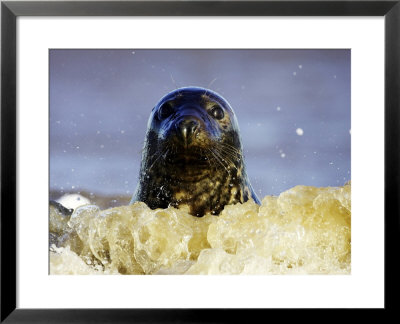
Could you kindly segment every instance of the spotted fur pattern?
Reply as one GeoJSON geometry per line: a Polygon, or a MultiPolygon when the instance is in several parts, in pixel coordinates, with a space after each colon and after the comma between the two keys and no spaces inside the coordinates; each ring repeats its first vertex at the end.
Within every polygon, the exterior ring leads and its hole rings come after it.
{"type": "Polygon", "coordinates": [[[195,216],[202,216],[207,213],[218,215],[223,209],[225,205],[245,202],[250,198],[260,203],[251,186],[246,173],[238,127],[233,110],[223,98],[212,91],[201,88],[183,88],[175,91],[162,98],[153,110],[150,117],[144,146],[138,187],[131,203],[138,201],[145,202],[151,209],[173,206],[178,208],[186,206],[191,214],[195,216]],[[189,147],[183,144],[176,125],[179,121],[186,118],[195,118],[199,123],[199,127],[193,135],[189,147]],[[212,117],[211,109],[217,105],[222,108],[224,112],[223,118],[218,120],[212,117]],[[172,108],[171,116],[160,118],[160,109],[167,102],[172,108]]]}

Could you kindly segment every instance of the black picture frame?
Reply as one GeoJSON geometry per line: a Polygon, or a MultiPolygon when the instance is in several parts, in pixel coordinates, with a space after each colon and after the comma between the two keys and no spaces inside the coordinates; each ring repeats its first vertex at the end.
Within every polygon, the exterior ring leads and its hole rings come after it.
{"type": "Polygon", "coordinates": [[[16,39],[17,35],[16,20],[18,16],[384,16],[385,24],[385,187],[385,310],[394,310],[397,305],[396,291],[399,283],[394,264],[398,254],[400,221],[399,184],[399,160],[400,152],[399,139],[400,113],[400,0],[388,1],[267,1],[82,1],[1,1],[1,8],[1,322],[10,323],[82,323],[173,322],[177,323],[196,322],[233,322],[240,321],[239,313],[251,320],[263,315],[264,310],[224,309],[54,309],[16,309],[17,296],[16,291],[16,192],[17,188],[16,177],[16,39]]]}

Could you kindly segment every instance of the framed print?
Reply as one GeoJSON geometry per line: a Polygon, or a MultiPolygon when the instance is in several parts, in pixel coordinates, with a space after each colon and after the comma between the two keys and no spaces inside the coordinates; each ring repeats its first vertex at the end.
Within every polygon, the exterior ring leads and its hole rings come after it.
{"type": "Polygon", "coordinates": [[[255,1],[215,1],[38,2],[3,1],[2,5],[1,218],[1,319],[7,322],[33,321],[104,322],[151,321],[220,322],[233,320],[238,308],[245,313],[277,308],[392,308],[395,302],[388,296],[398,280],[392,272],[392,249],[398,242],[398,192],[399,24],[400,4],[396,1],[255,1]]]}

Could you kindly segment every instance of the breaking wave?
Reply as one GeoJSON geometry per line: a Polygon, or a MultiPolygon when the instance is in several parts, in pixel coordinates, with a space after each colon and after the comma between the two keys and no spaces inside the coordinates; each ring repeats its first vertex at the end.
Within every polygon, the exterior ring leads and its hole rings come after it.
{"type": "Polygon", "coordinates": [[[152,210],[142,203],[102,210],[97,205],[86,205],[76,208],[70,217],[56,208],[50,208],[50,274],[316,274],[349,274],[351,270],[351,183],[342,186],[321,188],[305,186],[297,186],[276,196],[265,196],[260,207],[252,201],[241,204],[226,206],[220,216],[205,215],[201,218],[193,217],[185,211],[172,208],[152,210]]]}

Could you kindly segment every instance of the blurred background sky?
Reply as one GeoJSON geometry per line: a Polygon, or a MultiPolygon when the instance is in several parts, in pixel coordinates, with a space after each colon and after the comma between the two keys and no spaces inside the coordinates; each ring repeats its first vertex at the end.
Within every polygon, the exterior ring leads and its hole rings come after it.
{"type": "Polygon", "coordinates": [[[248,174],[255,190],[261,199],[266,195],[276,195],[296,185],[327,186],[339,186],[350,180],[350,115],[350,50],[149,50],[135,49],[113,50],[57,50],[50,50],[50,190],[62,193],[85,191],[107,196],[132,195],[136,186],[147,123],[151,110],[162,96],[178,87],[191,86],[208,87],[222,95],[231,105],[236,113],[240,128],[248,174]]]}

